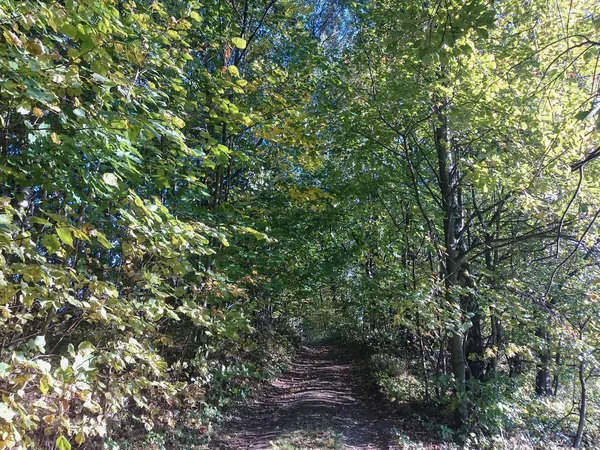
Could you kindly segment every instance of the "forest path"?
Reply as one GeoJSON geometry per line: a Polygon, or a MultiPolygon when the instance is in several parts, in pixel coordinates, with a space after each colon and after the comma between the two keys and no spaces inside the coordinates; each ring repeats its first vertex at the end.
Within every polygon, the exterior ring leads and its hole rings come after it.
{"type": "MultiPolygon", "coordinates": [[[[333,346],[315,346],[302,349],[284,374],[269,385],[265,393],[255,402],[236,409],[233,418],[226,424],[211,448],[242,450],[277,449],[283,450],[351,449],[391,450],[396,448],[395,430],[403,425],[393,421],[392,417],[399,419],[380,396],[368,377],[364,357],[350,348],[333,346]]],[[[422,448],[436,448],[428,445],[422,448]]]]}

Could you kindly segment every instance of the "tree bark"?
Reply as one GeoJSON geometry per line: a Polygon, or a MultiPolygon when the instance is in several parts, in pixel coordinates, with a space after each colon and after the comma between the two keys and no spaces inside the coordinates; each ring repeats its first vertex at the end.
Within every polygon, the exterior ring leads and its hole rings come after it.
{"type": "MultiPolygon", "coordinates": [[[[464,304],[462,308],[471,315],[471,326],[467,332],[466,341],[466,358],[468,365],[468,369],[467,378],[480,381],[484,381],[485,365],[483,355],[485,347],[481,319],[481,312],[477,300],[473,294],[469,293],[462,298],[464,304]]],[[[474,284],[466,272],[466,270],[461,270],[462,286],[472,288],[474,284]]]]}
{"type": "Polygon", "coordinates": [[[535,385],[535,391],[537,396],[548,396],[552,394],[550,370],[549,368],[550,358],[550,353],[547,344],[548,336],[544,331],[538,330],[536,334],[544,341],[544,348],[540,351],[539,356],[540,361],[537,367],[537,371],[535,385]]]}
{"type": "Polygon", "coordinates": [[[500,319],[497,315],[495,310],[491,310],[491,330],[492,346],[495,354],[491,358],[488,372],[485,377],[489,379],[492,378],[496,375],[499,358],[498,359],[499,346],[502,340],[502,328],[500,319]]]}
{"type": "Polygon", "coordinates": [[[559,348],[556,353],[555,358],[555,366],[556,364],[555,372],[552,384],[552,392],[553,396],[556,396],[559,388],[559,368],[561,363],[560,342],[559,343],[559,348]]]}
{"type": "Polygon", "coordinates": [[[585,361],[582,354],[578,372],[581,391],[580,399],[579,412],[579,421],[577,431],[574,438],[573,443],[573,448],[578,448],[581,446],[583,434],[585,423],[587,404],[587,390],[585,374],[585,361]]]}
{"type": "MultiPolygon", "coordinates": [[[[461,272],[460,256],[463,243],[461,231],[462,213],[458,194],[459,172],[453,159],[451,142],[449,138],[447,116],[442,106],[436,106],[437,117],[438,121],[434,128],[435,145],[438,159],[439,185],[444,216],[443,220],[445,252],[443,264],[445,284],[445,297],[449,304],[460,304],[460,299],[456,294],[461,272]]],[[[466,363],[463,344],[463,335],[460,330],[452,330],[450,338],[450,350],[452,370],[455,379],[456,393],[458,398],[457,417],[461,423],[468,419],[468,407],[466,395],[466,363]]]]}

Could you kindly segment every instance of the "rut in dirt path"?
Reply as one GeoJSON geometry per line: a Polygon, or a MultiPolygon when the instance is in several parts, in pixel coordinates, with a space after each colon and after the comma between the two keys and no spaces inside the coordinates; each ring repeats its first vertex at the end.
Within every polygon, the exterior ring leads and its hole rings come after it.
{"type": "Polygon", "coordinates": [[[228,449],[315,449],[328,448],[389,450],[393,441],[393,423],[385,409],[380,407],[382,403],[366,376],[363,361],[357,353],[347,348],[331,346],[304,347],[297,356],[288,371],[271,384],[263,396],[254,403],[238,409],[234,418],[226,424],[213,448],[228,449]]]}

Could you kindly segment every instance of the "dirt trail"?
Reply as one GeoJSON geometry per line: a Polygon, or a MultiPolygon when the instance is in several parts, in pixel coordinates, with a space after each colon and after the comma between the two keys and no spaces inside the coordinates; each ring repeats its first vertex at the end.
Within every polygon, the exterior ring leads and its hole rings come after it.
{"type": "Polygon", "coordinates": [[[294,360],[288,371],[270,385],[262,397],[253,403],[237,409],[233,418],[226,424],[213,448],[226,449],[339,449],[373,449],[390,450],[394,448],[394,428],[399,426],[390,419],[396,414],[391,413],[366,376],[363,357],[350,349],[332,346],[304,347],[294,360]]]}

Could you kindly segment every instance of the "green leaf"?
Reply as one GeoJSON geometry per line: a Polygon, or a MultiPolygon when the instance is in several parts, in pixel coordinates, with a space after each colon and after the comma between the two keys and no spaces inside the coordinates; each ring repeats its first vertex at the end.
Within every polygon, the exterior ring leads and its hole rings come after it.
{"type": "Polygon", "coordinates": [[[57,227],[56,232],[61,241],[67,245],[71,247],[73,247],[73,237],[70,229],[66,227],[57,227]]]}
{"type": "Polygon", "coordinates": [[[69,441],[62,435],[60,435],[56,440],[56,447],[60,450],[71,450],[71,445],[69,441]]]}
{"type": "Polygon", "coordinates": [[[63,33],[70,38],[73,39],[77,37],[77,28],[73,25],[69,23],[64,23],[60,28],[61,32],[63,33]]]}
{"type": "Polygon", "coordinates": [[[42,242],[42,243],[46,248],[49,254],[53,254],[57,252],[61,247],[61,246],[60,242],[58,238],[55,234],[48,234],[43,237],[42,242]]]}
{"type": "Polygon", "coordinates": [[[0,230],[6,231],[10,232],[15,230],[18,228],[12,223],[13,219],[13,218],[12,214],[0,214],[0,230]]]}
{"type": "Polygon", "coordinates": [[[576,119],[579,120],[583,120],[587,118],[591,111],[579,111],[575,116],[576,119]]]}
{"type": "Polygon", "coordinates": [[[235,47],[236,47],[239,49],[245,49],[247,45],[247,44],[246,40],[240,37],[235,37],[231,39],[231,40],[235,47]]]}
{"type": "Polygon", "coordinates": [[[47,226],[51,226],[53,224],[46,219],[40,217],[34,216],[33,216],[29,218],[29,222],[32,223],[39,224],[47,226]]]}
{"type": "Polygon", "coordinates": [[[105,249],[110,249],[114,248],[113,244],[110,242],[108,240],[104,234],[100,232],[97,232],[95,237],[102,247],[107,248],[105,249]]]}
{"type": "Polygon", "coordinates": [[[239,77],[240,75],[238,68],[234,65],[230,65],[227,69],[230,74],[236,77],[239,77]]]}

